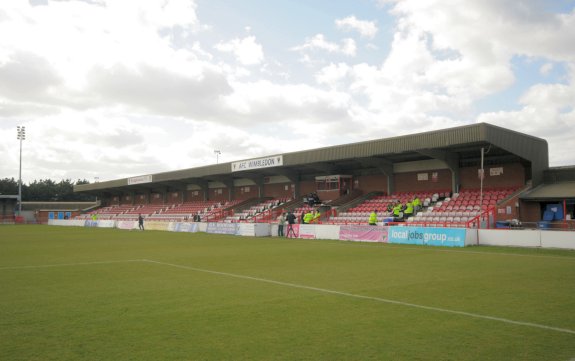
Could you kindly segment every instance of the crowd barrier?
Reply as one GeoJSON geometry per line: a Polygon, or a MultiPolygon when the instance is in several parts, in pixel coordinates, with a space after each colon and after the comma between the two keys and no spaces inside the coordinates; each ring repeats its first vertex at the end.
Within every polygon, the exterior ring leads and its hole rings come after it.
{"type": "MultiPolygon", "coordinates": [[[[311,239],[327,239],[334,240],[434,246],[463,247],[471,245],[506,246],[575,249],[575,232],[540,230],[536,229],[530,230],[475,229],[457,228],[443,228],[399,226],[329,225],[322,225],[294,224],[292,233],[288,235],[288,226],[283,227],[285,236],[290,238],[311,239]]],[[[266,237],[270,236],[277,237],[278,224],[256,223],[199,223],[177,222],[147,221],[145,225],[146,230],[152,230],[178,232],[199,232],[245,236],[266,237]]],[[[49,220],[48,225],[61,226],[96,227],[103,228],[117,228],[127,230],[138,229],[138,221],[86,220],[49,220]]]]}

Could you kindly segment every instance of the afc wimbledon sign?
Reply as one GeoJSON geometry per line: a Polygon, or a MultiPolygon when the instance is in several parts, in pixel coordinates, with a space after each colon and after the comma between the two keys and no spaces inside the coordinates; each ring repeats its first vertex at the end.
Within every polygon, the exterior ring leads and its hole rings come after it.
{"type": "Polygon", "coordinates": [[[283,155],[278,155],[280,156],[275,156],[255,159],[237,162],[233,162],[231,171],[233,172],[263,168],[274,167],[283,165],[283,155]]]}
{"type": "Polygon", "coordinates": [[[144,175],[146,176],[141,176],[130,178],[128,180],[128,185],[140,184],[144,183],[148,183],[152,182],[152,175],[144,175]]]}

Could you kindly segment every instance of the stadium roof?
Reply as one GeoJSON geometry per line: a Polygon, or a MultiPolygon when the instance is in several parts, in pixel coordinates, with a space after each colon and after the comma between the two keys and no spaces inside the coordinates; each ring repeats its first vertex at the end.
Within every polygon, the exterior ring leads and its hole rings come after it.
{"type": "Polygon", "coordinates": [[[150,191],[154,189],[183,189],[190,184],[204,185],[211,181],[219,181],[225,184],[233,184],[234,179],[248,178],[256,181],[270,176],[283,175],[294,181],[312,178],[319,175],[359,174],[370,170],[388,174],[393,171],[393,165],[397,163],[437,159],[442,161],[451,169],[480,164],[480,148],[488,150],[485,164],[499,164],[509,162],[522,162],[531,172],[531,178],[534,185],[541,183],[544,171],[548,168],[548,143],[543,139],[484,123],[471,125],[415,134],[301,151],[269,156],[281,159],[281,166],[241,170],[233,167],[242,162],[231,162],[136,177],[75,186],[74,191],[96,194],[150,191]],[[133,181],[141,178],[145,181],[133,181]]]}
{"type": "Polygon", "coordinates": [[[532,190],[527,192],[520,196],[521,199],[531,201],[561,200],[566,199],[575,199],[575,181],[571,182],[564,182],[552,184],[544,184],[537,187],[532,190]]]}
{"type": "Polygon", "coordinates": [[[16,200],[20,198],[19,197],[18,195],[0,195],[0,199],[12,199],[16,200]]]}
{"type": "Polygon", "coordinates": [[[529,201],[553,201],[567,199],[575,199],[575,166],[569,166],[567,167],[554,167],[549,169],[544,172],[544,183],[521,195],[520,198],[529,201]]]}

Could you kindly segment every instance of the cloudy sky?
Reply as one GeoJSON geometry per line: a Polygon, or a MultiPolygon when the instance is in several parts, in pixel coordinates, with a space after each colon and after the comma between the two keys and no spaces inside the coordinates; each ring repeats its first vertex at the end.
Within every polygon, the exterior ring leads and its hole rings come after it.
{"type": "Polygon", "coordinates": [[[159,0],[2,0],[0,14],[0,178],[18,178],[19,150],[15,126],[26,126],[26,139],[23,144],[23,182],[39,179],[83,179],[100,181],[214,164],[219,149],[219,162],[231,161],[485,122],[544,138],[549,142],[551,166],[575,165],[575,0],[159,0]]]}

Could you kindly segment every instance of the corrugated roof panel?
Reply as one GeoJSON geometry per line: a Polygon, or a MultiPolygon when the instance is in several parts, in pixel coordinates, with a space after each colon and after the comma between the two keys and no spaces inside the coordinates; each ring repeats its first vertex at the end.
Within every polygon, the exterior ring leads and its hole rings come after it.
{"type": "Polygon", "coordinates": [[[575,199],[575,182],[565,182],[550,184],[543,184],[524,195],[519,198],[527,200],[552,199],[562,199],[571,198],[575,199]]]}
{"type": "MultiPolygon", "coordinates": [[[[482,123],[416,134],[343,145],[320,148],[283,154],[283,166],[300,166],[317,163],[377,156],[386,157],[417,152],[417,150],[442,149],[468,144],[489,143],[509,152],[532,162],[534,178],[534,184],[538,184],[542,178],[542,171],[548,168],[548,148],[545,140],[488,124],[482,123]]],[[[153,174],[153,182],[164,182],[188,179],[231,175],[231,162],[213,165],[161,173],[153,174]]],[[[103,190],[107,188],[116,188],[128,186],[127,178],[111,181],[79,186],[74,187],[76,191],[103,190]]]]}

